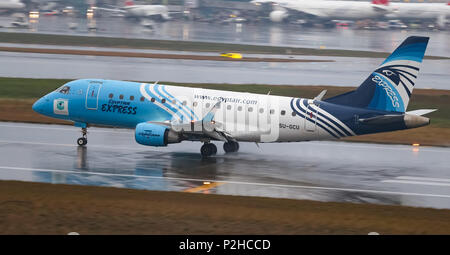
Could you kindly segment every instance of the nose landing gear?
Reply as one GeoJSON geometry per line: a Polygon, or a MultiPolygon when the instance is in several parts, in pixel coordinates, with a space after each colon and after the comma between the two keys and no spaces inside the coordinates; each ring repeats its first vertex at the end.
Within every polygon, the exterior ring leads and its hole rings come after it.
{"type": "Polygon", "coordinates": [[[81,137],[77,139],[77,143],[79,146],[83,146],[87,144],[87,128],[82,128],[82,137],[81,137]]]}

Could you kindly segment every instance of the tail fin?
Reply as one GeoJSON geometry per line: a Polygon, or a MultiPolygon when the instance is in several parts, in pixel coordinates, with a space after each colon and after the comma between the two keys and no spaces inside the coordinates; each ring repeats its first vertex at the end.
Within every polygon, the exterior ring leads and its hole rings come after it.
{"type": "Polygon", "coordinates": [[[378,110],[396,112],[404,112],[407,108],[409,101],[419,70],[420,64],[424,56],[426,48],[428,43],[429,37],[410,36],[405,40],[356,90],[325,100],[326,102],[357,107],[374,109],[378,110]]]}
{"type": "Polygon", "coordinates": [[[379,5],[389,5],[389,0],[372,0],[372,4],[379,5]]]}
{"type": "Polygon", "coordinates": [[[133,6],[134,5],[134,1],[132,0],[126,0],[125,2],[125,6],[133,6]]]}

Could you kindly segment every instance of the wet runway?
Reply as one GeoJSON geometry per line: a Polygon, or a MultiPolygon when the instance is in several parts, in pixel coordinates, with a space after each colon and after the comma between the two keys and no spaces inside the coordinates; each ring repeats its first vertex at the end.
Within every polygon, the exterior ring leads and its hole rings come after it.
{"type": "MultiPolygon", "coordinates": [[[[309,59],[324,59],[337,61],[322,63],[317,62],[303,63],[262,63],[211,61],[179,60],[138,58],[88,56],[27,53],[0,52],[0,77],[79,79],[86,78],[114,79],[118,80],[161,81],[193,83],[266,84],[281,85],[325,85],[348,86],[359,86],[374,69],[381,63],[383,59],[373,58],[324,57],[310,56],[296,56],[296,58],[309,59]]],[[[424,60],[415,88],[450,89],[449,83],[450,77],[450,60],[424,60]]],[[[245,56],[264,57],[260,54],[248,54],[245,56]]],[[[9,47],[15,44],[1,44],[9,47]]],[[[155,53],[155,51],[143,51],[155,53]]]]}
{"type": "Polygon", "coordinates": [[[278,144],[260,144],[260,148],[251,143],[242,143],[240,153],[225,155],[218,142],[218,156],[202,160],[199,154],[200,143],[187,142],[171,145],[165,148],[144,147],[135,143],[133,130],[94,128],[89,129],[89,142],[87,147],[78,147],[74,144],[80,133],[78,129],[70,126],[11,123],[0,122],[0,179],[118,187],[137,189],[197,192],[233,195],[242,195],[332,201],[402,205],[441,208],[450,208],[450,148],[405,146],[336,142],[313,142],[278,144]]]}
{"type": "MultiPolygon", "coordinates": [[[[226,24],[180,21],[172,21],[160,23],[154,23],[154,30],[149,30],[136,23],[120,18],[98,18],[92,21],[96,23],[97,31],[88,31],[87,19],[75,19],[68,17],[49,17],[41,16],[37,23],[33,23],[31,29],[0,28],[0,31],[7,31],[60,34],[137,38],[195,41],[203,41],[286,46],[315,48],[324,47],[330,48],[381,51],[389,52],[396,48],[407,36],[418,35],[431,37],[427,55],[450,56],[450,31],[443,31],[393,30],[389,31],[383,30],[328,29],[310,28],[303,28],[298,25],[265,23],[257,24],[226,24]],[[69,30],[69,24],[74,22],[78,24],[78,28],[74,30],[69,30]]],[[[6,17],[0,17],[0,26],[8,27],[12,18],[6,17]]]]}

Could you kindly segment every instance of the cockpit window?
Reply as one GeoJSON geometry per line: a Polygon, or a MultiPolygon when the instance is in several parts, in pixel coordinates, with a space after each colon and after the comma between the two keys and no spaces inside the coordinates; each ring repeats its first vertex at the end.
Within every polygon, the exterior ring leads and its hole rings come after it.
{"type": "Polygon", "coordinates": [[[58,92],[62,93],[63,94],[68,94],[70,90],[70,86],[64,86],[60,88],[58,92]]]}

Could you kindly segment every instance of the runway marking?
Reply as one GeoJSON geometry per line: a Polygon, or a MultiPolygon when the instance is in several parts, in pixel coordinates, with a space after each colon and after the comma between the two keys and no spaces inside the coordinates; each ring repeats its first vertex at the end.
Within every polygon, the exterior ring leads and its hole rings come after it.
{"type": "MultiPolygon", "coordinates": [[[[388,191],[378,190],[356,189],[347,188],[329,187],[317,186],[295,185],[268,183],[245,182],[239,181],[230,181],[226,180],[226,184],[246,185],[263,186],[285,188],[295,188],[315,190],[337,191],[354,192],[367,193],[371,193],[389,195],[419,196],[424,197],[450,198],[450,195],[439,194],[415,193],[406,192],[388,191]]],[[[107,176],[124,177],[165,180],[184,181],[206,182],[204,181],[215,182],[217,180],[209,180],[189,178],[168,177],[158,176],[146,176],[127,174],[115,174],[111,173],[91,172],[74,171],[66,170],[49,169],[31,168],[20,167],[0,166],[0,169],[7,170],[27,171],[46,172],[51,172],[71,174],[90,175],[107,176]]]]}
{"type": "Polygon", "coordinates": [[[226,183],[223,182],[207,182],[207,184],[204,184],[200,186],[196,187],[190,188],[183,190],[184,192],[195,193],[203,191],[206,191],[211,189],[222,185],[226,183]]]}
{"type": "Polygon", "coordinates": [[[450,182],[450,178],[438,178],[426,177],[408,176],[399,176],[395,178],[398,179],[415,180],[429,181],[440,182],[450,182]]]}
{"type": "Polygon", "coordinates": [[[450,179],[442,178],[423,177],[407,176],[399,176],[394,179],[390,180],[384,180],[380,182],[387,183],[393,183],[408,184],[419,185],[440,186],[450,186],[450,179]]]}
{"type": "MultiPolygon", "coordinates": [[[[377,149],[401,150],[404,151],[411,151],[413,150],[412,146],[403,144],[390,144],[386,146],[381,146],[378,144],[374,144],[366,143],[369,145],[359,145],[356,143],[347,142],[343,141],[329,142],[325,142],[321,141],[323,142],[314,142],[313,141],[314,145],[324,146],[328,146],[331,144],[333,144],[337,146],[341,146],[353,148],[377,149]]],[[[438,149],[442,147],[432,146],[421,146],[419,147],[421,151],[425,150],[427,152],[433,152],[450,153],[450,149],[446,148],[438,149]]],[[[413,147],[416,148],[418,147],[413,147]]]]}
{"type": "MultiPolygon", "coordinates": [[[[128,150],[145,151],[155,151],[163,153],[165,151],[158,150],[160,149],[155,149],[147,146],[147,147],[141,146],[143,145],[137,145],[136,143],[136,147],[118,147],[114,145],[114,146],[93,145],[89,145],[89,147],[100,148],[105,148],[115,150],[122,150],[124,149],[128,150]],[[141,147],[143,148],[138,148],[141,147]]],[[[79,147],[78,145],[74,144],[61,144],[53,143],[33,142],[18,141],[4,140],[0,140],[0,143],[14,143],[19,144],[40,145],[56,146],[71,147],[79,147]]]]}

